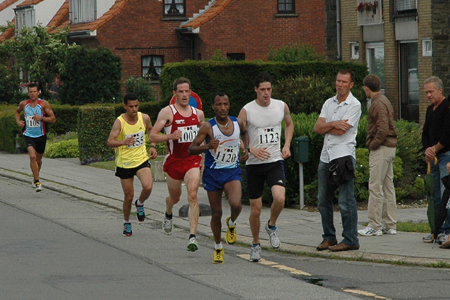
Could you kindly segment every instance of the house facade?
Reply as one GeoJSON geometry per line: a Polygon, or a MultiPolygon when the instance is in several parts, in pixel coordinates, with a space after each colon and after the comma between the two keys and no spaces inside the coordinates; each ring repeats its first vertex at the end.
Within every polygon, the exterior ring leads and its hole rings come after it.
{"type": "MultiPolygon", "coordinates": [[[[317,1],[295,0],[256,0],[249,2],[236,0],[49,0],[4,0],[0,5],[7,2],[16,12],[21,6],[23,12],[25,7],[32,18],[29,23],[23,23],[23,26],[33,26],[39,22],[55,30],[68,26],[70,28],[69,41],[82,45],[93,47],[101,45],[110,49],[123,60],[123,78],[145,76],[157,84],[164,63],[183,61],[187,59],[198,60],[209,60],[218,49],[223,56],[235,60],[266,60],[266,56],[270,49],[300,42],[309,44],[329,59],[336,59],[335,52],[334,40],[336,36],[335,21],[328,22],[333,13],[333,0],[317,1]],[[45,18],[37,13],[36,5],[52,7],[47,10],[51,17],[45,18]]],[[[5,33],[0,36],[0,40],[11,37],[11,31],[8,37],[5,33]]]]}
{"type": "Polygon", "coordinates": [[[353,60],[367,63],[370,72],[378,75],[382,80],[382,90],[394,106],[396,118],[403,119],[424,124],[426,109],[429,104],[424,92],[423,83],[426,78],[435,75],[442,79],[445,87],[444,94],[448,96],[450,92],[450,76],[447,71],[450,65],[450,60],[448,42],[450,30],[447,17],[450,13],[449,1],[435,0],[341,0],[342,30],[342,60],[353,60]]]}

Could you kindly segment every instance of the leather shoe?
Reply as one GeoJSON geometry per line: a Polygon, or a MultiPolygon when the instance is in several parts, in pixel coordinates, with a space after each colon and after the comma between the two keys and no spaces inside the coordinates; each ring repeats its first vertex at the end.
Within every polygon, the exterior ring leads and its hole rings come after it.
{"type": "Polygon", "coordinates": [[[357,245],[348,245],[342,242],[334,246],[330,246],[329,249],[329,250],[334,252],[341,251],[355,250],[359,250],[360,246],[359,244],[357,245]]]}
{"type": "Polygon", "coordinates": [[[325,239],[321,242],[322,243],[318,245],[316,249],[319,251],[321,251],[329,249],[330,246],[333,246],[337,244],[337,242],[335,239],[334,241],[325,239]]]}

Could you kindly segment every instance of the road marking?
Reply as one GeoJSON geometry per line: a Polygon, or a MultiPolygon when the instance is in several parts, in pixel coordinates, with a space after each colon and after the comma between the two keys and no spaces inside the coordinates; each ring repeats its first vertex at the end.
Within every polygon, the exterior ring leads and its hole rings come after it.
{"type": "Polygon", "coordinates": [[[350,289],[343,289],[344,292],[350,293],[367,296],[368,297],[374,297],[376,299],[380,299],[389,300],[390,298],[385,297],[377,295],[373,293],[360,290],[350,289]]]}
{"type": "MultiPolygon", "coordinates": [[[[307,276],[312,276],[312,274],[290,267],[283,265],[281,265],[275,262],[266,260],[265,259],[261,259],[258,263],[280,269],[281,270],[290,272],[291,274],[307,276]]],[[[250,256],[249,254],[238,254],[237,256],[243,259],[248,260],[249,260],[250,256]]]]}

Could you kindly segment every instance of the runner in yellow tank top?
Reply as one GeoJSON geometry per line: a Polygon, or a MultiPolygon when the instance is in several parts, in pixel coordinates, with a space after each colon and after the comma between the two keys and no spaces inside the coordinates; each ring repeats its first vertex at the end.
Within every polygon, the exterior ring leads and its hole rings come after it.
{"type": "Polygon", "coordinates": [[[145,221],[144,202],[151,194],[153,182],[149,159],[157,158],[157,154],[154,143],[147,154],[145,143],[145,133],[150,134],[152,126],[150,117],[146,114],[138,112],[139,106],[139,102],[137,96],[133,94],[125,94],[123,103],[126,113],[118,117],[114,124],[107,142],[108,146],[116,148],[116,171],[115,175],[120,178],[121,183],[124,193],[123,211],[124,213],[124,223],[123,234],[130,237],[132,234],[130,218],[132,201],[134,196],[134,188],[133,183],[135,174],[140,181],[142,186],[142,190],[139,197],[135,202],[137,213],[137,217],[140,222],[145,221]]]}

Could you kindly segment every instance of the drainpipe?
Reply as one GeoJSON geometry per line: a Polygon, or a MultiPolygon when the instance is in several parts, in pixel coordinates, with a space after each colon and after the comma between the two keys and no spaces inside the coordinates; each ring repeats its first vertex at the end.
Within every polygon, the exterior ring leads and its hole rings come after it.
{"type": "Polygon", "coordinates": [[[340,4],[340,0],[336,0],[336,20],[337,38],[337,59],[338,61],[342,60],[341,53],[341,21],[340,4]]]}

